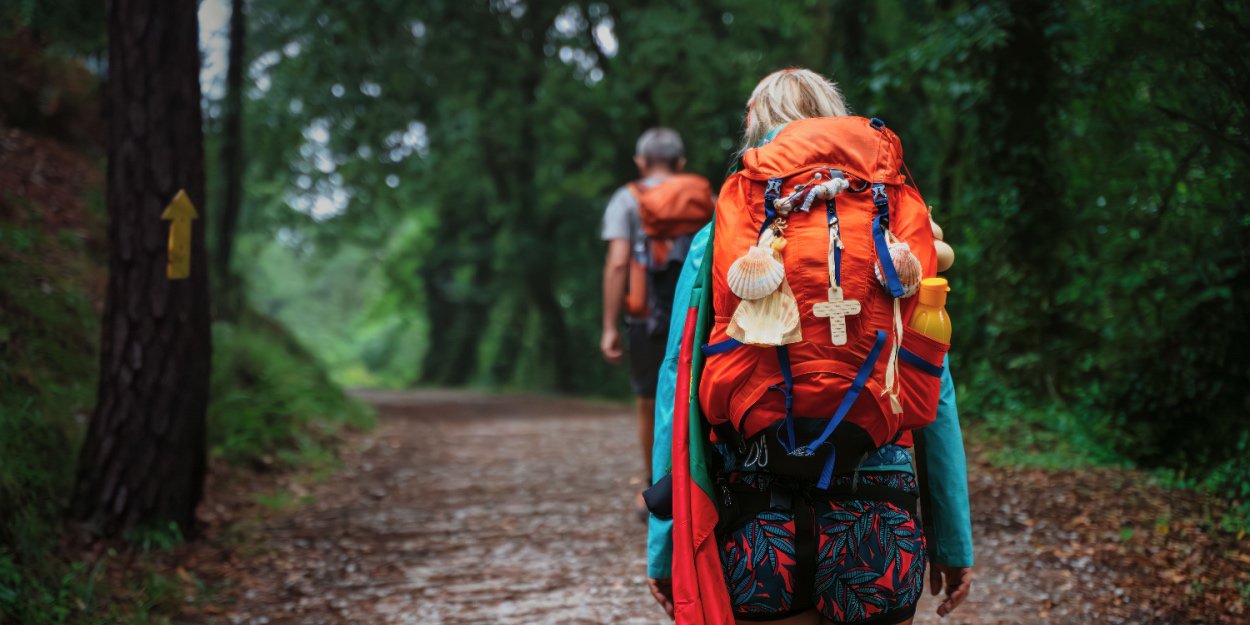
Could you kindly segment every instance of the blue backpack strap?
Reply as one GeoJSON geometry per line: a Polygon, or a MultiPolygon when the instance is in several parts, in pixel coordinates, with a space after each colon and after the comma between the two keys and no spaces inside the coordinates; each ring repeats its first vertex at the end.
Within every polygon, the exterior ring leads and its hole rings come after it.
{"type": "Polygon", "coordinates": [[[899,359],[915,367],[926,374],[933,377],[942,378],[944,367],[931,364],[918,355],[904,348],[900,347],[899,352],[899,359]]]}
{"type": "Polygon", "coordinates": [[[873,220],[872,230],[878,259],[889,290],[894,298],[902,298],[905,293],[891,259],[885,233],[889,227],[889,202],[884,183],[878,183],[871,184],[873,202],[877,212],[873,220]]]}
{"type": "Polygon", "coordinates": [[[790,358],[787,346],[781,345],[775,347],[778,360],[779,367],[783,380],[782,385],[772,385],[768,389],[782,392],[784,397],[785,412],[783,422],[786,432],[786,438],[780,440],[787,452],[791,452],[797,447],[794,420],[792,412],[793,404],[793,377],[790,358]]]}
{"type": "Polygon", "coordinates": [[[775,200],[779,198],[783,181],[783,178],[770,178],[767,182],[764,198],[765,217],[762,223],[757,236],[757,241],[773,221],[777,218],[777,213],[774,206],[775,200]]]}
{"type": "MultiPolygon", "coordinates": [[[[796,455],[812,455],[819,446],[826,442],[846,416],[863,389],[885,344],[886,336],[885,331],[877,331],[873,346],[865,360],[861,365],[850,387],[833,415],[820,435],[810,443],[800,449],[796,449],[796,455]]],[[[836,450],[831,449],[829,457],[824,466],[820,479],[817,484],[818,488],[823,489],[827,488],[831,480],[832,473],[836,458],[836,450]]],[[[787,419],[789,420],[789,405],[787,405],[787,419]]]]}
{"type": "Polygon", "coordinates": [[[734,350],[744,344],[733,338],[729,338],[719,342],[702,345],[701,350],[705,356],[712,356],[722,354],[734,350]]]}

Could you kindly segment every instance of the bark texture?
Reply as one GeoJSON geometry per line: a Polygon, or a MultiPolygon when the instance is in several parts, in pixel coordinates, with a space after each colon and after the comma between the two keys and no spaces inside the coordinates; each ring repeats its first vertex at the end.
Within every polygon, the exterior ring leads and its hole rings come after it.
{"type": "Polygon", "coordinates": [[[102,534],[115,535],[132,528],[163,526],[172,520],[188,535],[194,531],[194,510],[201,497],[206,462],[205,425],[210,366],[210,336],[207,267],[204,240],[204,176],[200,101],[197,5],[196,0],[112,0],[109,7],[109,71],[105,90],[109,117],[107,193],[110,243],[109,281],[103,322],[98,399],[81,453],[78,477],[71,508],[72,516],[102,534]],[[159,216],[180,188],[186,190],[202,217],[193,227],[191,278],[170,282],[166,276],[168,225],[159,216]]]}

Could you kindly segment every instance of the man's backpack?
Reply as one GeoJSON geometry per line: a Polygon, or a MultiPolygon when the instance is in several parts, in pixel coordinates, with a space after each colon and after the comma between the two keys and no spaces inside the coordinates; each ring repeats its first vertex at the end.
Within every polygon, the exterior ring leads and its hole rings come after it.
{"type": "Polygon", "coordinates": [[[725,182],[717,202],[711,274],[714,322],[704,352],[707,356],[698,389],[701,408],[720,441],[736,445],[752,464],[775,473],[816,480],[823,489],[833,475],[854,469],[866,454],[890,442],[910,443],[909,430],[925,426],[935,418],[943,360],[948,346],[904,327],[917,302],[902,284],[894,255],[906,244],[915,259],[908,284],[935,274],[935,251],[926,206],[916,189],[905,184],[901,146],[896,135],[875,119],[842,117],[798,120],[785,126],[771,142],[743,154],[742,168],[725,182]],[[730,267],[761,241],[765,242],[781,223],[784,246],[772,246],[784,267],[784,285],[797,304],[798,323],[783,338],[762,344],[745,344],[735,338],[735,314],[743,303],[741,279],[729,280],[730,267]],[[814,189],[823,183],[831,197],[826,200],[814,189]]]}
{"type": "Polygon", "coordinates": [[[677,279],[695,233],[711,219],[714,209],[712,189],[707,179],[696,174],[675,174],[649,187],[637,181],[628,186],[638,203],[642,232],[631,242],[632,252],[626,305],[629,316],[645,319],[652,334],[657,335],[666,330],[677,279]]]}

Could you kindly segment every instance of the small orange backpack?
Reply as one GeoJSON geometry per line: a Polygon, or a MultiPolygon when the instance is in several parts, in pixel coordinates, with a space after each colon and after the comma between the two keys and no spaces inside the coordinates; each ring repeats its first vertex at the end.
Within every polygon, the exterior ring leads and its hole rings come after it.
{"type": "Polygon", "coordinates": [[[788,124],[768,143],[744,153],[741,169],[725,181],[717,202],[711,263],[713,322],[698,390],[701,407],[719,441],[736,445],[754,464],[778,474],[816,480],[820,489],[828,486],[831,476],[853,470],[867,454],[888,443],[911,444],[908,432],[935,420],[944,355],[950,347],[904,327],[917,301],[905,288],[890,254],[903,242],[915,257],[908,281],[936,275],[936,257],[926,205],[916,189],[905,184],[901,144],[881,120],[849,117],[803,119],[788,124]],[[732,265],[780,224],[784,243],[777,253],[784,268],[785,284],[797,302],[798,324],[779,344],[745,344],[731,336],[735,312],[744,300],[731,291],[728,276],[732,265]],[[841,177],[839,194],[816,202],[815,186],[841,177]]]}
{"type": "Polygon", "coordinates": [[[674,174],[649,187],[636,180],[628,186],[638,203],[642,230],[641,237],[630,243],[633,247],[626,302],[627,313],[633,317],[658,321],[655,325],[662,326],[667,322],[677,278],[694,234],[710,221],[714,209],[712,188],[707,178],[694,174],[674,174]]]}

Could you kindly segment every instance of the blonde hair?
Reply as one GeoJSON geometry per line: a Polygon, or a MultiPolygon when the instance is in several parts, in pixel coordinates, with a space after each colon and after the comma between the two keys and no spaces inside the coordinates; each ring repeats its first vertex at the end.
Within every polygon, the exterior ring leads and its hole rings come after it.
{"type": "Polygon", "coordinates": [[[834,82],[810,70],[799,68],[792,68],[775,72],[762,79],[753,91],[747,104],[747,113],[742,151],[756,147],[771,130],[789,122],[807,118],[844,116],[849,114],[845,100],[834,82]]]}

